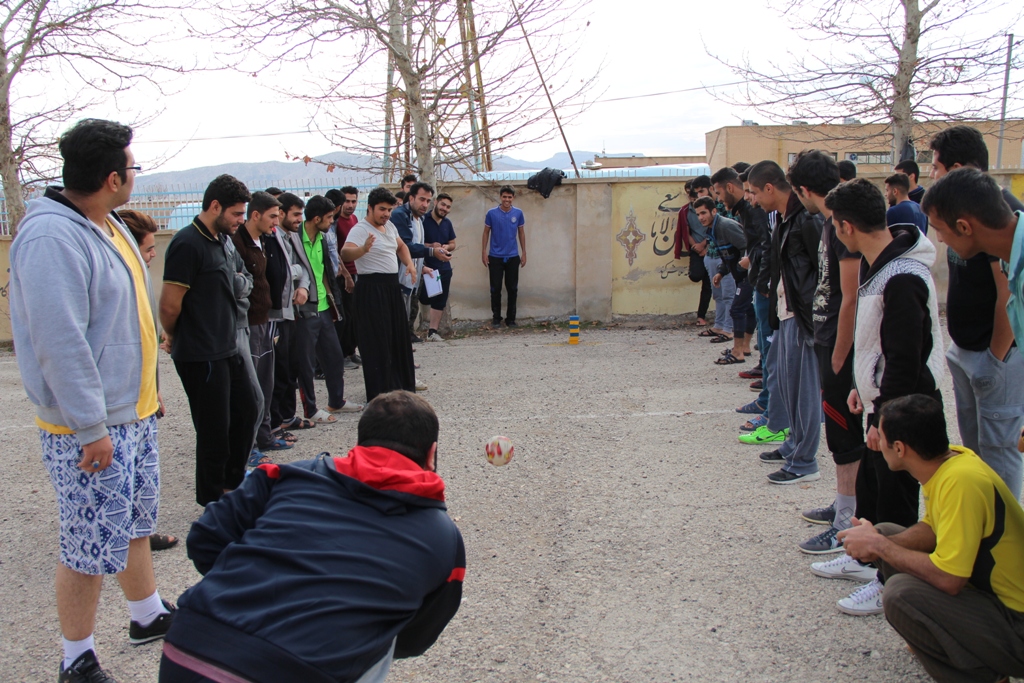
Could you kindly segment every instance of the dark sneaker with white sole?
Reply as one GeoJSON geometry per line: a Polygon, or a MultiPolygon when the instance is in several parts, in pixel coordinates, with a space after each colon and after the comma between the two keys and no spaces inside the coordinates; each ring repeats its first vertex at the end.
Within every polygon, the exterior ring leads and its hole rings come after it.
{"type": "Polygon", "coordinates": [[[801,516],[805,521],[813,524],[826,525],[830,525],[834,524],[835,516],[835,502],[826,507],[804,511],[801,516]]]}
{"type": "Polygon", "coordinates": [[[766,476],[771,484],[782,485],[797,484],[803,482],[810,482],[820,480],[820,472],[814,472],[801,475],[787,471],[783,469],[778,470],[766,476]]]}
{"type": "Polygon", "coordinates": [[[828,554],[845,551],[842,545],[837,538],[839,531],[836,527],[830,526],[827,530],[797,545],[801,551],[808,554],[828,554]]]}
{"type": "Polygon", "coordinates": [[[64,668],[62,662],[59,674],[58,683],[118,683],[116,679],[104,672],[100,666],[94,651],[90,650],[80,655],[69,667],[64,668]]]}
{"type": "Polygon", "coordinates": [[[163,638],[169,630],[175,614],[177,607],[165,600],[161,600],[163,607],[169,611],[160,615],[149,625],[144,627],[136,621],[131,621],[129,629],[129,637],[131,645],[139,645],[163,638]]]}
{"type": "Polygon", "coordinates": [[[763,452],[759,455],[759,459],[762,463],[773,464],[785,462],[785,458],[781,455],[779,449],[763,452]]]}

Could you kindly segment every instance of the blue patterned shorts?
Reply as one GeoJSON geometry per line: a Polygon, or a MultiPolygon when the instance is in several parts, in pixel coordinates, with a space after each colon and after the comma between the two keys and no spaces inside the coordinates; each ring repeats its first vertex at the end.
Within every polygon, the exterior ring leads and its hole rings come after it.
{"type": "Polygon", "coordinates": [[[130,540],[151,535],[155,529],[159,502],[159,473],[156,416],[136,422],[107,428],[114,447],[112,464],[103,471],[90,473],[77,468],[84,453],[76,435],[59,435],[40,430],[43,459],[56,493],[60,518],[60,561],[75,572],[92,575],[119,573],[126,568],[130,540]]]}

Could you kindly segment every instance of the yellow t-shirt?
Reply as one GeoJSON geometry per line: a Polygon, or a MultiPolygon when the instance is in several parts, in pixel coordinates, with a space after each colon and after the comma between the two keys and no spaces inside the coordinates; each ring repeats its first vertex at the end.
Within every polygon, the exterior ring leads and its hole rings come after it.
{"type": "MultiPolygon", "coordinates": [[[[140,418],[146,418],[156,413],[158,409],[157,386],[157,366],[158,344],[149,297],[145,284],[145,274],[141,263],[130,245],[120,231],[113,226],[109,226],[112,232],[111,241],[129,267],[136,295],[142,346],[142,372],[137,412],[140,418]]],[[[73,434],[74,430],[66,426],[48,423],[37,417],[36,424],[42,429],[54,434],[73,434]]]]}
{"type": "Polygon", "coordinates": [[[936,567],[952,575],[969,579],[973,587],[995,594],[1005,606],[1024,613],[1024,511],[999,476],[971,450],[957,446],[950,446],[956,454],[943,463],[929,481],[922,486],[926,511],[923,521],[934,530],[937,540],[935,551],[929,556],[936,567]]]}

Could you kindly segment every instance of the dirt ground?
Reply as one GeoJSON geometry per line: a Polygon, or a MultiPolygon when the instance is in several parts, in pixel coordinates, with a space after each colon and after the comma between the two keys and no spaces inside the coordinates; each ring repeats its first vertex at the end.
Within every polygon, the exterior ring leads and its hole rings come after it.
{"type": "MultiPolygon", "coordinates": [[[[694,329],[584,328],[580,346],[566,345],[566,332],[527,328],[416,346],[427,397],[440,416],[439,472],[447,481],[449,510],[464,534],[468,556],[463,606],[434,647],[422,658],[395,663],[390,680],[447,683],[533,681],[899,681],[930,680],[882,616],[856,618],[840,614],[834,604],[860,584],[816,578],[807,569],[815,558],[798,552],[796,544],[821,530],[800,520],[800,509],[828,504],[834,495],[834,468],[821,439],[821,481],[798,486],[771,486],[764,477],[772,470],[756,460],[761,448],[738,444],[736,436],[743,419],[733,409],[755,397],[736,371],[752,365],[712,366],[722,347],[698,338],[694,329]],[[487,464],[482,444],[493,434],[506,434],[516,445],[515,459],[503,469],[487,464]]],[[[12,354],[0,356],[0,427],[6,443],[0,454],[5,481],[0,530],[0,663],[5,681],[54,681],[62,651],[52,588],[57,554],[57,517],[54,494],[41,463],[37,429],[12,354]]],[[[194,435],[183,390],[166,355],[161,360],[162,387],[169,414],[160,423],[162,482],[160,532],[184,536],[201,511],[193,496],[194,435]]],[[[100,662],[121,681],[155,681],[161,644],[127,645],[128,609],[115,581],[105,581],[96,633],[100,662]]],[[[324,450],[342,454],[355,443],[357,416],[342,416],[340,424],[300,432],[301,442],[278,461],[302,460],[324,450]]],[[[182,545],[154,556],[160,594],[171,601],[199,579],[182,545]]],[[[348,399],[364,400],[359,371],[347,374],[348,399]]],[[[949,417],[954,415],[948,375],[942,385],[949,417]]]]}

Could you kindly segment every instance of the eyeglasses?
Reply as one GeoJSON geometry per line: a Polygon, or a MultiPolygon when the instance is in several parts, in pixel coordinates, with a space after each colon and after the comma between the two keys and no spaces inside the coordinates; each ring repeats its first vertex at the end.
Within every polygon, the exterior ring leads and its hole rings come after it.
{"type": "Polygon", "coordinates": [[[134,170],[137,175],[142,173],[142,166],[131,166],[117,169],[114,170],[120,171],[134,170]]]}

